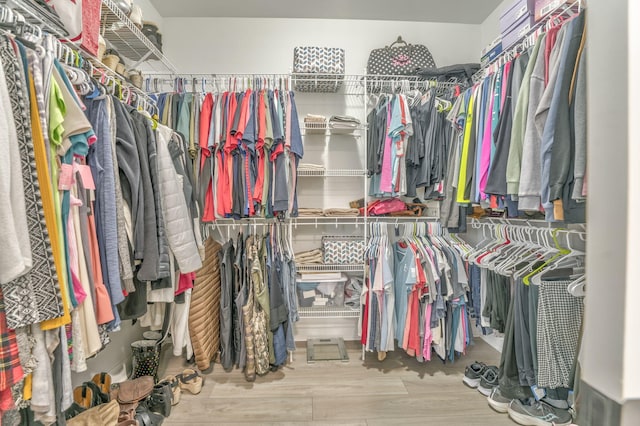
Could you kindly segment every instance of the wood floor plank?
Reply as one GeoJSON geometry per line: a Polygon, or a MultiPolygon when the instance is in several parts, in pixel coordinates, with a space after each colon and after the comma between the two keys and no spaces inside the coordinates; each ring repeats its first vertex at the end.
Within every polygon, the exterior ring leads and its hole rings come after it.
{"type": "Polygon", "coordinates": [[[400,398],[390,398],[383,396],[358,396],[337,398],[317,397],[313,399],[313,419],[325,421],[367,418],[394,419],[407,416],[428,418],[432,416],[454,416],[460,419],[471,418],[479,414],[492,414],[489,407],[485,404],[471,404],[459,393],[452,392],[440,393],[435,390],[431,395],[419,397],[411,396],[400,398]]]}
{"type": "MultiPolygon", "coordinates": [[[[389,352],[385,360],[378,361],[376,354],[367,353],[363,362],[360,349],[349,349],[350,362],[331,361],[308,364],[304,347],[295,352],[295,361],[277,371],[258,378],[252,384],[246,381],[242,372],[236,369],[226,373],[218,363],[209,374],[204,375],[206,380],[201,394],[196,396],[184,392],[182,401],[173,409],[170,417],[164,423],[168,425],[279,425],[283,426],[310,425],[320,426],[339,425],[375,426],[401,424],[410,426],[428,424],[453,426],[460,425],[512,425],[507,416],[500,415],[489,408],[484,397],[477,392],[464,386],[462,380],[465,366],[475,360],[497,365],[500,357],[498,352],[478,338],[475,345],[469,348],[467,355],[453,363],[443,363],[439,358],[426,363],[421,363],[399,351],[389,352]]],[[[182,359],[170,356],[163,360],[160,376],[180,373],[186,366],[182,359]]]]}
{"type": "MultiPolygon", "coordinates": [[[[304,422],[260,422],[259,426],[367,426],[367,420],[354,420],[356,421],[334,422],[318,422],[314,421],[304,422]]],[[[208,422],[204,423],[188,423],[189,426],[213,426],[211,425],[220,426],[255,426],[257,422],[208,422]]],[[[168,419],[162,425],[181,425],[186,423],[169,419],[168,419]]]]}
{"type": "Polygon", "coordinates": [[[214,379],[215,383],[210,388],[209,396],[213,398],[235,398],[247,396],[256,397],[269,397],[275,395],[283,397],[319,396],[362,395],[370,394],[407,395],[407,390],[402,380],[397,377],[371,377],[361,378],[349,376],[336,377],[325,373],[324,377],[319,377],[310,382],[309,378],[292,375],[285,376],[281,379],[262,383],[249,383],[243,380],[228,381],[221,383],[214,379]]]}
{"type": "Polygon", "coordinates": [[[367,426],[388,426],[392,425],[413,426],[437,425],[456,426],[513,426],[516,424],[506,415],[491,414],[489,413],[484,415],[480,414],[472,416],[461,416],[453,412],[452,414],[444,416],[413,417],[409,418],[383,419],[367,419],[367,426]]]}
{"type": "Polygon", "coordinates": [[[229,422],[241,422],[259,424],[266,422],[304,422],[312,420],[312,398],[281,398],[277,396],[269,398],[264,397],[256,398],[251,397],[239,398],[212,398],[201,395],[185,395],[177,406],[172,409],[170,420],[179,424],[186,424],[199,423],[213,425],[229,422]]]}

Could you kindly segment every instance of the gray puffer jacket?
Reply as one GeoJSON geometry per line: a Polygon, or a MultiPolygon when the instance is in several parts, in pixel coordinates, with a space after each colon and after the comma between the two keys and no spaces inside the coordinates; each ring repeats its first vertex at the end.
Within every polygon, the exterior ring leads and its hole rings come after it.
{"type": "Polygon", "coordinates": [[[168,146],[174,132],[166,126],[159,125],[157,131],[157,162],[159,187],[161,196],[163,218],[170,248],[177,261],[179,269],[183,273],[193,272],[201,268],[202,263],[194,235],[193,224],[181,182],[184,178],[178,175],[168,146]]]}

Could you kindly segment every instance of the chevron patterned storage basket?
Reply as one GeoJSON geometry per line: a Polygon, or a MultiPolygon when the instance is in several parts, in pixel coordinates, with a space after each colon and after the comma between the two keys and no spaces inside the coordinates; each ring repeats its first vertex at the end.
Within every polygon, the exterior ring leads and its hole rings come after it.
{"type": "Polygon", "coordinates": [[[294,47],[294,62],[293,66],[294,80],[294,89],[303,92],[337,92],[342,85],[345,72],[345,50],[340,48],[316,47],[294,47]]]}
{"type": "Polygon", "coordinates": [[[364,260],[365,241],[360,237],[338,236],[324,236],[322,240],[323,250],[323,260],[325,264],[361,264],[364,260]]]}

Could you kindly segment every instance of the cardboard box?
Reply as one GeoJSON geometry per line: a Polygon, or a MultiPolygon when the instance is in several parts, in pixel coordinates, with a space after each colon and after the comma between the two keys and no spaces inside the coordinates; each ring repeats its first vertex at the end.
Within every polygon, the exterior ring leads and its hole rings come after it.
{"type": "Polygon", "coordinates": [[[490,50],[484,54],[481,58],[481,65],[483,66],[489,63],[499,55],[502,53],[502,42],[500,38],[500,42],[497,44],[490,50]]]}
{"type": "Polygon", "coordinates": [[[563,5],[569,4],[573,1],[570,0],[535,0],[534,15],[536,23],[545,17],[550,13],[558,8],[563,5]]]}
{"type": "Polygon", "coordinates": [[[521,26],[524,17],[529,20],[531,25],[535,22],[534,17],[535,0],[517,0],[503,12],[500,18],[500,30],[503,35],[503,46],[506,46],[504,42],[504,35],[512,32],[514,28],[521,26]]]}
{"type": "Polygon", "coordinates": [[[507,33],[503,34],[502,38],[502,42],[503,50],[506,50],[510,48],[529,33],[531,29],[535,24],[533,17],[533,15],[524,15],[511,27],[507,33]]]}

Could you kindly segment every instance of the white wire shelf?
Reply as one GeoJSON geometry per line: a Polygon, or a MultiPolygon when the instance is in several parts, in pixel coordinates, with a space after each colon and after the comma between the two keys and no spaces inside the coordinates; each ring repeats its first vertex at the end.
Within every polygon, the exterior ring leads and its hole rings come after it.
{"type": "Polygon", "coordinates": [[[130,68],[137,68],[142,62],[149,61],[157,61],[157,64],[148,63],[153,69],[157,68],[161,71],[177,72],[175,67],[125,14],[118,7],[113,0],[102,0],[102,7],[101,24],[104,29],[104,37],[108,44],[121,55],[129,59],[135,63],[126,65],[130,68]]]}
{"type": "Polygon", "coordinates": [[[304,217],[291,218],[290,220],[294,228],[301,226],[313,226],[317,227],[322,226],[355,226],[356,228],[360,225],[364,223],[364,217],[360,216],[356,217],[346,217],[328,216],[308,217],[304,217]]]}
{"type": "MultiPolygon", "coordinates": [[[[158,92],[165,90],[167,85],[171,88],[175,86],[176,79],[183,79],[184,90],[202,92],[210,91],[217,92],[230,90],[234,91],[238,90],[242,91],[250,87],[279,88],[283,90],[292,90],[299,94],[316,95],[320,93],[324,95],[364,95],[365,92],[388,93],[394,92],[403,87],[408,89],[434,87],[444,90],[455,88],[460,83],[454,82],[440,82],[419,76],[381,75],[353,74],[355,75],[315,74],[286,73],[282,74],[222,73],[182,73],[159,71],[146,73],[148,90],[158,92]],[[296,79],[308,84],[309,79],[317,81],[319,91],[296,91],[295,86],[296,79]],[[332,82],[340,84],[337,92],[328,92],[319,90],[332,82]]],[[[334,129],[334,135],[337,131],[342,129],[334,129]]]]}
{"type": "Polygon", "coordinates": [[[348,307],[337,307],[320,307],[298,308],[298,313],[301,318],[359,318],[359,310],[355,310],[348,307]]]}
{"type": "Polygon", "coordinates": [[[435,80],[415,75],[408,76],[394,75],[368,75],[364,74],[352,75],[320,74],[308,73],[291,73],[292,86],[295,90],[297,83],[306,88],[302,93],[325,93],[332,94],[324,89],[332,84],[338,89],[332,93],[340,95],[363,95],[365,92],[365,87],[367,92],[393,92],[402,86],[410,89],[419,88],[436,87],[442,89],[452,89],[459,83],[453,82],[439,82],[435,80]],[[314,92],[312,83],[316,85],[318,90],[314,92]]]}
{"type": "Polygon", "coordinates": [[[366,171],[362,169],[337,169],[327,170],[308,168],[310,169],[299,168],[297,172],[297,176],[302,177],[362,177],[366,175],[366,171]]]}
{"type": "Polygon", "coordinates": [[[367,216],[366,218],[363,216],[301,216],[290,218],[267,218],[259,217],[236,219],[217,219],[213,222],[204,225],[215,228],[217,226],[229,226],[233,227],[249,225],[265,225],[273,223],[290,223],[294,228],[298,226],[329,226],[352,225],[358,226],[365,223],[386,223],[388,224],[414,222],[431,222],[438,221],[439,217],[423,216],[367,216]]]}
{"type": "Polygon", "coordinates": [[[386,223],[391,224],[397,222],[403,223],[406,222],[427,222],[438,221],[439,219],[438,217],[422,216],[367,216],[367,222],[371,222],[386,223]]]}
{"type": "Polygon", "coordinates": [[[331,127],[328,122],[304,122],[303,126],[301,126],[301,129],[305,135],[322,135],[326,136],[339,135],[351,135],[355,137],[359,137],[361,132],[366,129],[366,126],[361,125],[351,128],[337,128],[331,127]]]}
{"type": "Polygon", "coordinates": [[[39,27],[60,39],[63,39],[69,35],[63,24],[55,13],[51,12],[48,7],[35,1],[23,0],[0,0],[0,4],[4,5],[19,13],[24,17],[26,22],[30,23],[39,27]]]}
{"type": "Polygon", "coordinates": [[[326,120],[321,122],[304,121],[304,124],[301,128],[305,133],[310,134],[325,134],[328,129],[328,125],[326,120]]]}
{"type": "Polygon", "coordinates": [[[364,272],[364,264],[296,264],[297,272],[364,272]]]}
{"type": "Polygon", "coordinates": [[[567,15],[571,17],[576,13],[578,13],[586,7],[584,0],[576,0],[571,3],[567,1],[560,1],[555,9],[548,11],[547,14],[509,46],[502,46],[502,52],[486,64],[472,76],[473,82],[478,82],[488,76],[493,65],[508,58],[515,57],[521,51],[523,51],[536,42],[529,39],[544,28],[549,22],[560,17],[567,15]]]}

